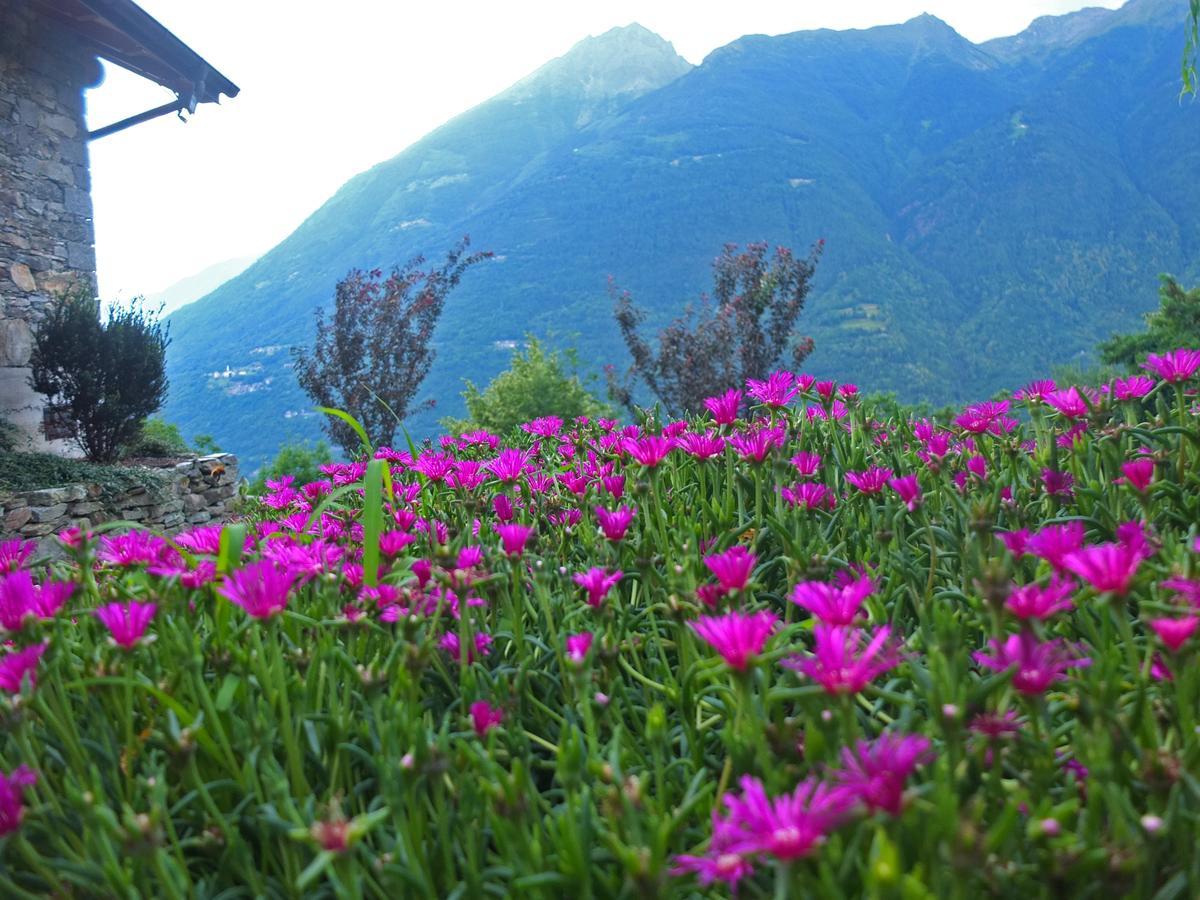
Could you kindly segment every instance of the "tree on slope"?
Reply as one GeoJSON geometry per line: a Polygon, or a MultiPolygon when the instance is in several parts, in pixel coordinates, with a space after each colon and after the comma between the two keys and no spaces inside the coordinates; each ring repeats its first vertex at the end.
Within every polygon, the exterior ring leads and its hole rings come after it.
{"type": "MultiPolygon", "coordinates": [[[[336,286],[332,315],[327,319],[323,309],[316,309],[316,338],[312,349],[292,348],[299,384],[317,405],[350,413],[361,423],[373,446],[391,445],[400,422],[411,412],[434,405],[432,401],[413,406],[415,396],[436,355],[431,341],[447,297],[469,267],[493,255],[489,252],[468,253],[470,238],[464,237],[448,254],[441,267],[423,271],[424,257],[417,257],[385,276],[381,270],[352,270],[336,286]]],[[[330,417],[325,426],[332,440],[351,456],[358,452],[361,442],[353,429],[342,420],[330,417]]]]}
{"type": "Polygon", "coordinates": [[[714,288],[712,296],[705,295],[659,333],[657,352],[639,332],[646,316],[627,292],[611,288],[615,298],[614,314],[633,363],[622,377],[608,367],[609,391],[614,400],[632,411],[639,382],[660,400],[670,415],[701,411],[703,399],[753,378],[762,379],[786,360],[797,368],[815,347],[812,339],[792,333],[804,306],[824,241],[817,241],[806,260],[797,259],[789,248],[778,247],[768,259],[766,242],[748,244],[744,251],[729,243],[713,264],[714,288]]]}
{"type": "Polygon", "coordinates": [[[1180,347],[1200,347],[1200,285],[1187,291],[1171,276],[1163,275],[1159,291],[1160,307],[1146,316],[1146,329],[1136,334],[1116,335],[1099,345],[1101,359],[1105,364],[1121,366],[1133,370],[1143,361],[1148,353],[1162,353],[1180,347]]]}

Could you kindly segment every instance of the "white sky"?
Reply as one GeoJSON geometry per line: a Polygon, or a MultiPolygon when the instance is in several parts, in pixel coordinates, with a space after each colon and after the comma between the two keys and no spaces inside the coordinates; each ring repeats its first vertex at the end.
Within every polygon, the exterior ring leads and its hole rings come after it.
{"type": "MultiPolygon", "coordinates": [[[[776,34],[817,27],[848,28],[899,22],[928,11],[976,42],[1021,31],[1035,16],[1067,12],[1087,6],[1120,7],[1122,0],[757,0],[734,4],[704,0],[534,0],[434,2],[383,0],[138,0],[139,4],[242,89],[240,95],[217,106],[204,103],[186,126],[170,115],[90,144],[100,288],[109,300],[158,291],[209,266],[234,257],[258,256],[280,241],[351,176],[394,155],[449,118],[490,97],[587,36],[636,21],[665,37],[691,62],[746,33],[776,34]]],[[[170,92],[111,66],[105,83],[88,93],[89,125],[93,129],[171,100],[170,92]]]]}

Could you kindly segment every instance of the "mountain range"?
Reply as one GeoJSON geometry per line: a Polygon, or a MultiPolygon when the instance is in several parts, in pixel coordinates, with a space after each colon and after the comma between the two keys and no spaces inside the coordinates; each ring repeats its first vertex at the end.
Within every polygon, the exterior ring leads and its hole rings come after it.
{"type": "Polygon", "coordinates": [[[635,24],[587,39],[499,95],[453,119],[396,156],[353,178],[287,238],[235,278],[172,315],[171,393],[165,415],[189,434],[208,432],[255,467],[287,438],[316,436],[320,423],[290,369],[289,347],[312,341],[314,307],[331,302],[335,283],[351,268],[389,268],[421,253],[434,263],[464,234],[496,256],[469,272],[451,297],[436,335],[437,359],[420,395],[436,398],[437,408],[406,423],[414,436],[434,432],[438,416],[459,414],[462,378],[484,383],[506,367],[512,347],[528,332],[573,347],[593,370],[628,360],[612,318],[609,276],[648,310],[648,327],[664,324],[711,283],[711,262],[725,244],[764,240],[803,252],[819,238],[827,243],[800,328],[817,340],[807,371],[938,403],[977,399],[1048,372],[1056,364],[1088,360],[1097,340],[1133,327],[1156,303],[1157,275],[1170,271],[1186,282],[1200,279],[1200,108],[1178,97],[1185,5],[1175,0],[1131,0],[1125,6],[1039,19],[1019,35],[975,45],[933,15],[871,29],[742,37],[692,67],[662,38],[635,24]]]}

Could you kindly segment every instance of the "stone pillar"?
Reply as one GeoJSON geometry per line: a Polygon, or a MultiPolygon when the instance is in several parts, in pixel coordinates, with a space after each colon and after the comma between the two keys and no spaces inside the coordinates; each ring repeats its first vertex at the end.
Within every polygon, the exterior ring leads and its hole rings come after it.
{"type": "Polygon", "coordinates": [[[37,3],[0,3],[0,417],[21,430],[20,449],[67,451],[69,447],[48,444],[41,432],[43,400],[27,384],[32,336],[54,297],[77,283],[95,289],[94,237],[82,90],[98,82],[102,71],[97,60],[66,31],[38,12],[37,3]]]}

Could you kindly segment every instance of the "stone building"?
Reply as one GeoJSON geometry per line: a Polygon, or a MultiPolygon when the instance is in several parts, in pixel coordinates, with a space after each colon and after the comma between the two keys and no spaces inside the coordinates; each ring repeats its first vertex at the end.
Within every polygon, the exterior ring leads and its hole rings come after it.
{"type": "Polygon", "coordinates": [[[87,142],[162,114],[194,112],[198,104],[235,96],[239,89],[131,0],[0,0],[0,418],[17,427],[32,449],[67,449],[48,442],[43,425],[43,401],[27,384],[33,334],[49,303],[75,283],[95,288],[95,258],[87,142]],[[177,100],[89,133],[84,120],[84,91],[102,80],[101,59],[115,63],[174,91],[177,100]]]}

